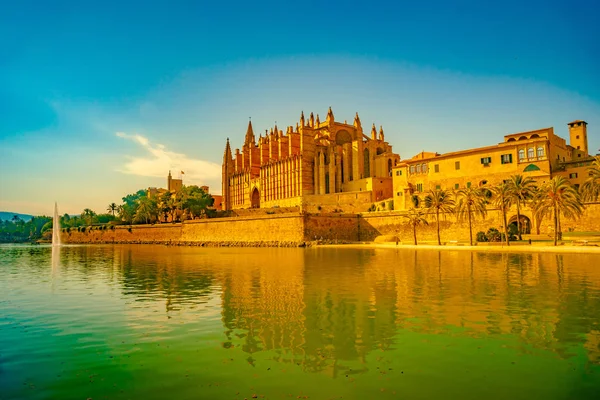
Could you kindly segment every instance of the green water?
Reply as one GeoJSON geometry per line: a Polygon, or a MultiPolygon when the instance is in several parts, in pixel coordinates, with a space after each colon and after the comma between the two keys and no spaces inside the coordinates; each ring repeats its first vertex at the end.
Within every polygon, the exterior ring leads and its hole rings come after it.
{"type": "Polygon", "coordinates": [[[600,255],[515,254],[421,251],[386,249],[344,249],[198,248],[154,246],[66,246],[54,251],[49,246],[0,246],[0,399],[252,399],[298,399],[577,399],[600,398],[600,255]]]}

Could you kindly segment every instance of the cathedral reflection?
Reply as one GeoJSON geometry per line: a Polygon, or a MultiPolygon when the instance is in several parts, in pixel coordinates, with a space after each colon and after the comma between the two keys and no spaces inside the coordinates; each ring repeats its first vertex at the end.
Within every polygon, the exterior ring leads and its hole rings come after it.
{"type": "Polygon", "coordinates": [[[147,318],[149,323],[157,318],[158,312],[199,324],[203,324],[201,309],[210,303],[224,330],[223,348],[239,348],[247,354],[250,364],[258,352],[269,352],[269,357],[281,363],[294,363],[307,371],[320,372],[333,376],[355,372],[368,367],[367,358],[371,352],[391,350],[408,344],[397,340],[402,332],[464,336],[476,338],[517,338],[525,353],[535,348],[552,351],[564,359],[584,349],[590,363],[600,364],[600,272],[597,255],[571,254],[517,254],[457,251],[310,248],[306,249],[215,249],[100,246],[83,246],[61,256],[61,270],[68,271],[76,265],[95,265],[95,270],[80,270],[82,283],[100,273],[120,287],[122,294],[144,304],[130,319],[147,318]]]}
{"type": "Polygon", "coordinates": [[[482,339],[491,335],[516,335],[523,345],[553,351],[567,358],[573,345],[584,342],[591,362],[599,362],[598,325],[600,321],[600,271],[587,268],[579,259],[569,255],[410,251],[331,249],[313,249],[280,259],[263,257],[260,264],[231,268],[222,276],[223,319],[229,346],[240,340],[243,350],[250,353],[277,349],[280,362],[300,362],[309,371],[325,371],[334,376],[354,361],[365,363],[367,354],[372,351],[393,349],[397,344],[394,337],[403,329],[419,333],[465,335],[482,339]],[[565,269],[567,262],[571,269],[585,269],[583,280],[570,279],[565,269]]]}

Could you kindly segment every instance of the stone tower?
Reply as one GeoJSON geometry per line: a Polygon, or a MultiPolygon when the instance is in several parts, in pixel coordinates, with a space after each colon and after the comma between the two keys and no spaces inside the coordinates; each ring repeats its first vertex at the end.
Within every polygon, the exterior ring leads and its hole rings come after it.
{"type": "Polygon", "coordinates": [[[589,153],[588,152],[587,127],[587,122],[580,120],[575,120],[575,121],[568,123],[569,128],[570,140],[570,145],[574,148],[582,152],[586,157],[589,153]]]}

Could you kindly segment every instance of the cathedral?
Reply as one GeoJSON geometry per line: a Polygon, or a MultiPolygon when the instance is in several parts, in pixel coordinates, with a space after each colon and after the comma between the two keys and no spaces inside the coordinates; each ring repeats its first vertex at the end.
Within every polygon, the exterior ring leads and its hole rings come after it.
{"type": "Polygon", "coordinates": [[[374,124],[369,136],[364,134],[360,119],[357,113],[352,124],[336,122],[330,107],[323,123],[317,114],[316,119],[312,112],[306,121],[303,112],[296,126],[288,126],[285,133],[276,126],[256,139],[251,122],[249,122],[242,148],[232,152],[228,137],[225,149],[222,168],[222,206],[224,210],[251,208],[294,207],[306,204],[317,204],[325,198],[345,193],[360,193],[362,202],[368,203],[393,198],[391,170],[399,162],[400,156],[392,152],[392,147],[386,142],[382,126],[378,133],[374,124]]]}

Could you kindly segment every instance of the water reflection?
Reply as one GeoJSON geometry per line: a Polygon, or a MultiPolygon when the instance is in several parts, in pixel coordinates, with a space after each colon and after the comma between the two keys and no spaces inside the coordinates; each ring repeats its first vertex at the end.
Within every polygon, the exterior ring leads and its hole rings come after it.
{"type": "MultiPolygon", "coordinates": [[[[369,353],[378,350],[389,350],[403,345],[398,337],[402,331],[476,338],[511,336],[518,339],[523,346],[551,351],[565,359],[583,347],[590,363],[600,363],[600,268],[600,259],[597,255],[480,253],[397,250],[311,249],[220,249],[170,248],[162,246],[80,246],[51,250],[52,280],[59,275],[71,284],[110,287],[130,302],[123,312],[130,325],[146,329],[168,329],[162,322],[165,317],[200,323],[206,318],[219,318],[223,333],[222,348],[242,348],[251,364],[258,352],[273,352],[275,361],[300,365],[305,371],[320,372],[335,376],[355,362],[365,363],[369,353]]],[[[29,265],[35,269],[44,249],[22,249],[19,257],[29,258],[29,265]]]]}
{"type": "Polygon", "coordinates": [[[376,349],[389,349],[398,345],[394,337],[402,330],[426,333],[478,337],[508,335],[516,336],[523,344],[556,352],[562,357],[571,357],[574,346],[584,343],[590,361],[597,363],[600,353],[598,346],[600,315],[600,270],[591,266],[600,264],[596,255],[527,254],[337,249],[207,249],[136,247],[81,247],[69,253],[70,261],[86,271],[104,265],[104,278],[117,279],[123,295],[135,297],[136,302],[162,304],[162,312],[168,315],[209,303],[211,298],[220,297],[221,320],[225,337],[222,347],[240,346],[252,363],[252,355],[258,352],[277,350],[279,362],[301,363],[307,371],[327,371],[335,376],[346,361],[365,360],[367,354],[376,349]]]}

